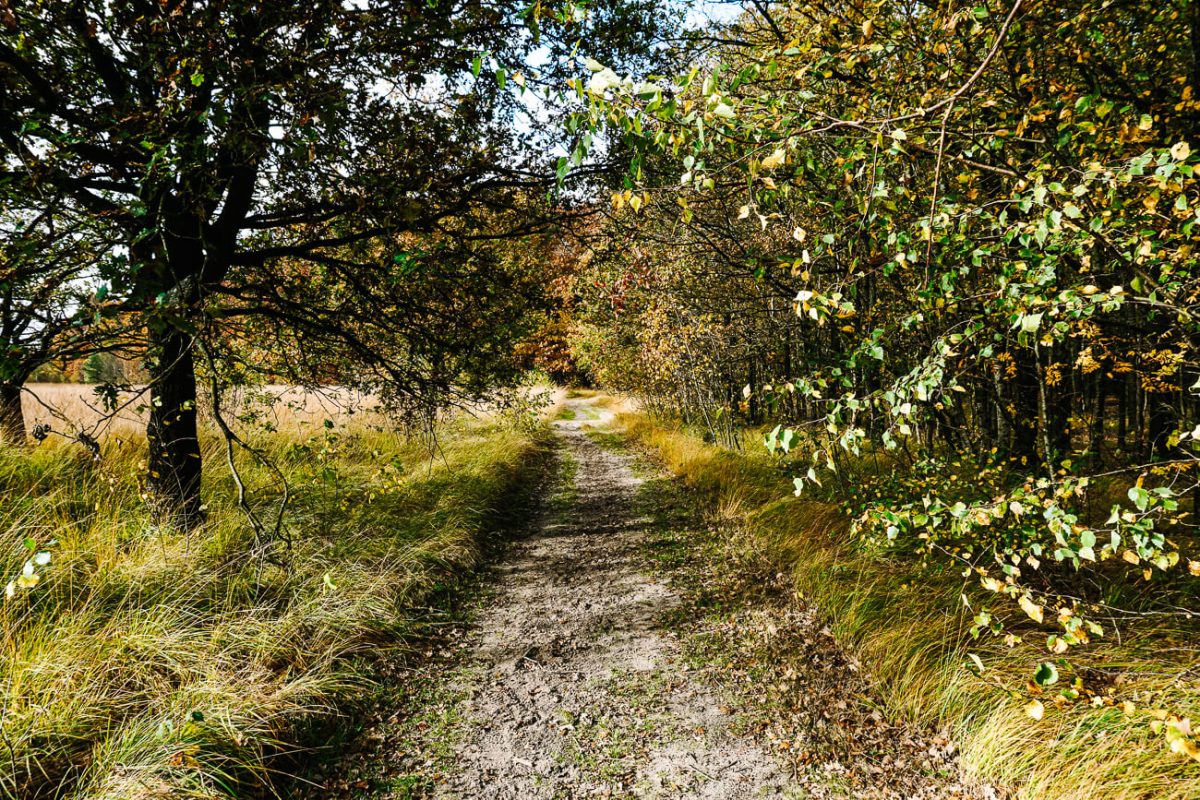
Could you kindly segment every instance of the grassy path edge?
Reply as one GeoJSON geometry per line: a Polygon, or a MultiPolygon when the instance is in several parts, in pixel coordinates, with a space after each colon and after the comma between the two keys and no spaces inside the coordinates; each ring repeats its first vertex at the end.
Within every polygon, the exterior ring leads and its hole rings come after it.
{"type": "MultiPolygon", "coordinates": [[[[969,615],[950,611],[962,608],[963,579],[957,575],[923,575],[918,583],[910,565],[865,558],[848,542],[846,517],[833,504],[793,498],[787,493],[787,476],[769,459],[716,447],[685,431],[656,423],[640,412],[618,414],[618,422],[630,439],[697,493],[708,512],[745,530],[763,556],[788,575],[797,592],[820,608],[839,642],[855,653],[870,672],[887,716],[949,731],[968,774],[977,781],[1013,787],[1017,797],[1073,799],[1200,798],[1195,765],[1169,751],[1147,726],[1132,724],[1118,708],[1071,709],[1035,722],[1024,713],[1022,700],[994,689],[965,668],[968,650],[983,653],[983,645],[968,645],[969,615]]],[[[1011,678],[1019,667],[1014,658],[994,647],[991,653],[1011,678]]]]}
{"type": "Polygon", "coordinates": [[[549,488],[568,480],[574,467],[561,453],[561,444],[546,426],[540,426],[523,440],[524,446],[487,507],[476,510],[475,550],[468,562],[444,564],[438,580],[423,597],[413,598],[406,631],[393,642],[356,660],[355,666],[369,692],[348,694],[336,713],[318,721],[304,736],[307,747],[295,761],[295,778],[280,788],[280,796],[289,800],[375,797],[382,793],[390,797],[414,797],[430,790],[429,770],[451,758],[459,726],[455,718],[461,701],[447,679],[460,658],[466,629],[493,589],[490,572],[511,543],[527,534],[554,494],[549,488]],[[389,744],[401,749],[385,758],[382,751],[389,744]]]}

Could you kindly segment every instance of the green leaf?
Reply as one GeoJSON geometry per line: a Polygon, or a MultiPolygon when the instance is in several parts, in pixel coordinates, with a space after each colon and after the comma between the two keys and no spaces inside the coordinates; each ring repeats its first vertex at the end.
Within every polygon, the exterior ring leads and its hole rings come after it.
{"type": "Polygon", "coordinates": [[[1135,486],[1130,488],[1127,493],[1130,500],[1134,502],[1137,508],[1141,511],[1146,511],[1149,505],[1150,499],[1150,494],[1143,488],[1135,486]]]}
{"type": "Polygon", "coordinates": [[[1033,679],[1036,684],[1043,687],[1052,685],[1058,681],[1059,677],[1057,669],[1053,663],[1048,662],[1044,662],[1039,665],[1034,674],[1033,679]]]}

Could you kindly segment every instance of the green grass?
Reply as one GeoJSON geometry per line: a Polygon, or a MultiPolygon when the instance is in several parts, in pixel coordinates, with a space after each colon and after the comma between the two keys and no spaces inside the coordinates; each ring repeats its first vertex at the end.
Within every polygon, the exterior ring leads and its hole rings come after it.
{"type": "MultiPolygon", "coordinates": [[[[513,507],[513,496],[528,492],[543,451],[537,437],[486,422],[460,422],[442,428],[434,458],[418,443],[360,426],[300,434],[263,434],[258,442],[284,470],[296,496],[288,522],[292,549],[269,560],[254,557],[251,527],[232,505],[233,491],[214,442],[207,442],[206,498],[211,518],[202,528],[185,534],[155,526],[140,496],[139,480],[145,447],[110,441],[99,463],[65,445],[36,447],[28,453],[0,447],[0,585],[19,573],[28,553],[21,542],[29,536],[53,555],[38,585],[0,604],[0,797],[129,800],[136,797],[241,797],[273,784],[305,732],[362,688],[365,679],[354,656],[369,648],[401,642],[413,627],[414,607],[477,564],[484,535],[496,525],[496,508],[513,507]]],[[[263,470],[247,466],[248,484],[261,487],[272,478],[263,470]]]]}
{"type": "Polygon", "coordinates": [[[628,433],[696,493],[711,514],[746,530],[757,548],[790,577],[797,590],[822,611],[840,642],[854,650],[870,671],[885,713],[895,718],[950,731],[960,747],[964,768],[975,778],[1015,788],[1019,797],[1121,800],[1200,798],[1200,764],[1170,750],[1164,736],[1154,730],[1155,717],[1169,713],[1200,720],[1200,664],[1194,631],[1175,621],[1144,619],[1111,631],[1106,638],[1071,656],[1081,670],[1105,670],[1117,678],[1111,694],[1118,705],[1054,704],[1055,691],[1044,694],[1045,718],[1037,722],[1025,714],[1026,682],[1038,662],[1051,659],[1042,645],[1045,634],[1027,628],[1026,642],[1010,649],[997,640],[973,641],[966,632],[972,623],[961,598],[975,599],[973,584],[951,569],[865,551],[848,537],[848,521],[835,504],[791,497],[786,469],[762,452],[736,453],[704,442],[684,431],[654,423],[641,414],[623,414],[618,418],[628,433]],[[987,667],[981,679],[966,668],[968,652],[980,655],[987,667]],[[1127,700],[1135,705],[1129,715],[1119,705],[1127,700]]]}

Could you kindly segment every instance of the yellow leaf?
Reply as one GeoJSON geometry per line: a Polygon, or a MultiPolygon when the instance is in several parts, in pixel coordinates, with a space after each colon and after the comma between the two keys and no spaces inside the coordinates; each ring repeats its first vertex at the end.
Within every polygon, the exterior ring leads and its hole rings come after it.
{"type": "Polygon", "coordinates": [[[1188,565],[1188,569],[1190,573],[1194,576],[1200,577],[1200,561],[1193,560],[1189,560],[1188,565]]]}
{"type": "Polygon", "coordinates": [[[1044,611],[1043,607],[1035,603],[1027,596],[1022,596],[1018,602],[1021,608],[1030,618],[1039,623],[1043,623],[1044,611]]]}
{"type": "Polygon", "coordinates": [[[774,169],[780,166],[785,162],[786,154],[782,148],[776,148],[772,154],[763,159],[762,164],[763,168],[768,169],[774,169]]]}
{"type": "Polygon", "coordinates": [[[1025,710],[1028,715],[1035,720],[1041,720],[1044,715],[1044,705],[1039,701],[1035,699],[1025,706],[1025,710]]]}
{"type": "Polygon", "coordinates": [[[1172,158],[1178,161],[1183,161],[1187,159],[1190,154],[1190,145],[1185,141],[1180,141],[1172,147],[1170,151],[1172,158]]]}
{"type": "Polygon", "coordinates": [[[862,24],[862,30],[864,38],[870,39],[873,35],[875,28],[873,21],[867,18],[862,24]]]}

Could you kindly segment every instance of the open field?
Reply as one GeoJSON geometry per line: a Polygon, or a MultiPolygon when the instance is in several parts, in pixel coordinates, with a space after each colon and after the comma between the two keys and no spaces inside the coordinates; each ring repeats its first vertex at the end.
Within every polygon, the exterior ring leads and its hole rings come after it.
{"type": "MultiPolygon", "coordinates": [[[[336,425],[357,422],[364,425],[387,427],[390,421],[378,408],[375,398],[356,391],[331,386],[316,390],[275,384],[230,392],[224,401],[228,418],[244,416],[254,424],[285,433],[301,434],[328,421],[336,425]]],[[[85,433],[97,439],[110,434],[125,439],[141,435],[147,420],[148,392],[121,392],[115,410],[106,411],[94,385],[70,383],[33,383],[26,385],[22,403],[28,432],[41,423],[61,433],[85,433]]],[[[523,390],[532,395],[544,395],[546,406],[553,409],[567,396],[567,390],[545,386],[534,386],[523,390]]],[[[496,408],[480,405],[469,408],[452,410],[447,415],[485,418],[496,414],[496,408]]],[[[200,410],[202,420],[207,415],[203,403],[200,410]]]]}
{"type": "MultiPolygon", "coordinates": [[[[46,424],[56,431],[71,433],[86,432],[95,439],[110,434],[126,438],[140,433],[147,420],[148,392],[121,392],[115,410],[106,410],[93,385],[70,383],[36,383],[27,385],[22,399],[27,429],[32,430],[35,425],[46,424]]],[[[252,412],[256,421],[282,431],[299,432],[328,420],[340,424],[357,418],[378,423],[386,421],[375,412],[372,397],[336,387],[315,391],[283,385],[268,385],[254,389],[232,392],[225,402],[230,405],[229,416],[252,412]]]]}

